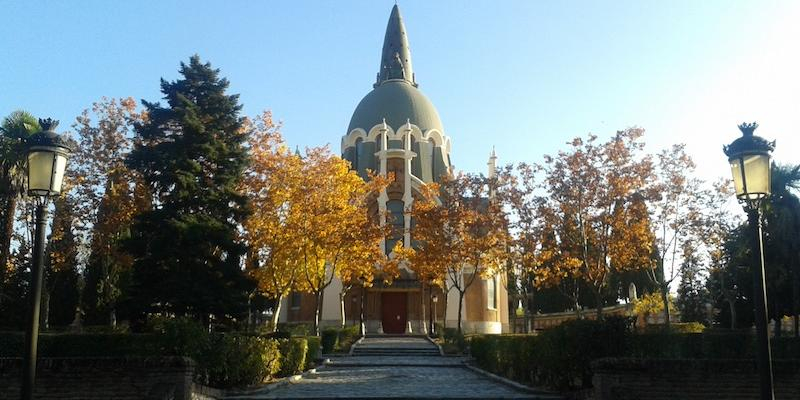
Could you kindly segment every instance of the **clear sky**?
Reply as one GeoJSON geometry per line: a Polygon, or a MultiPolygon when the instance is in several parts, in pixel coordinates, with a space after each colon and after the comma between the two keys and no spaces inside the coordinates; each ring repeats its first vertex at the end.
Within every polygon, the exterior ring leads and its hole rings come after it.
{"type": "MultiPolygon", "coordinates": [[[[646,128],[648,147],[652,152],[676,142],[686,142],[705,178],[730,175],[721,147],[738,136],[737,123],[758,120],[760,136],[777,140],[776,161],[800,163],[800,1],[648,1],[465,1],[399,1],[408,32],[416,76],[422,90],[433,101],[453,142],[452,162],[461,170],[484,173],[491,146],[496,146],[500,162],[540,161],[542,155],[556,153],[569,138],[591,132],[603,137],[632,125],[646,128]]],[[[394,1],[341,1],[0,1],[0,117],[18,109],[58,119],[68,128],[80,112],[102,96],[159,100],[159,78],[176,79],[178,63],[195,53],[222,70],[250,116],[268,108],[285,123],[284,134],[290,145],[313,146],[330,143],[336,153],[356,103],[370,90],[378,68],[384,30],[394,1]]]]}

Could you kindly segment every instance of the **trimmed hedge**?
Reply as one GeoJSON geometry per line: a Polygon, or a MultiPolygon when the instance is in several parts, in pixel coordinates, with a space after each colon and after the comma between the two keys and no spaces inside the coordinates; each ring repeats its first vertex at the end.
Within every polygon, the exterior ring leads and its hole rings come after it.
{"type": "Polygon", "coordinates": [[[338,344],[339,337],[339,333],[338,329],[334,328],[325,328],[321,333],[321,344],[322,350],[324,354],[329,354],[333,352],[336,348],[338,344]]]}
{"type": "Polygon", "coordinates": [[[330,327],[321,331],[321,344],[323,354],[328,354],[336,352],[348,352],[353,344],[359,337],[359,329],[357,325],[342,328],[330,327]]]}
{"type": "Polygon", "coordinates": [[[308,349],[307,339],[303,338],[293,338],[289,339],[278,339],[279,346],[281,357],[280,368],[278,372],[278,376],[289,376],[301,373],[306,363],[306,357],[308,349]]]}
{"type": "MultiPolygon", "coordinates": [[[[186,356],[195,360],[196,364],[194,379],[199,383],[218,388],[228,388],[258,384],[274,376],[294,375],[312,366],[315,357],[306,353],[316,354],[320,346],[319,337],[303,338],[275,339],[271,335],[259,336],[250,334],[218,333],[209,334],[195,322],[182,319],[160,321],[152,327],[156,333],[138,334],[42,334],[39,338],[39,357],[127,357],[186,356]]],[[[0,333],[0,357],[21,357],[24,349],[24,334],[17,332],[0,333]]]]}
{"type": "MultiPolygon", "coordinates": [[[[743,332],[723,333],[676,333],[666,332],[637,334],[632,332],[627,320],[610,317],[601,322],[586,320],[570,321],[536,335],[477,335],[469,338],[470,351],[478,366],[493,373],[530,385],[542,385],[559,390],[591,387],[592,375],[591,363],[594,359],[613,357],[630,357],[648,359],[754,359],[753,336],[743,332]]],[[[800,338],[773,338],[772,351],[774,359],[800,359],[800,338]]]]}
{"type": "Polygon", "coordinates": [[[316,360],[320,357],[321,343],[321,338],[316,336],[309,336],[305,338],[307,342],[307,349],[306,362],[304,368],[306,370],[314,367],[316,360]]]}

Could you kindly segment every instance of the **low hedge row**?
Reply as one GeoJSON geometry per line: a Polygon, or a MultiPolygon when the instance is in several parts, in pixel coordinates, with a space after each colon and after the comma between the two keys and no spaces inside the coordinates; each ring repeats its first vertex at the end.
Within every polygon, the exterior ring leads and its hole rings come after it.
{"type": "Polygon", "coordinates": [[[321,344],[323,353],[328,354],[335,352],[349,352],[351,346],[359,337],[359,329],[357,325],[356,325],[339,328],[332,327],[324,329],[321,333],[321,344]]]}
{"type": "MultiPolygon", "coordinates": [[[[176,320],[159,327],[155,333],[138,334],[42,334],[39,338],[39,357],[109,357],[188,356],[196,361],[195,380],[200,383],[217,388],[227,388],[253,385],[274,377],[293,375],[312,367],[320,348],[319,337],[303,337],[281,338],[233,333],[209,334],[201,326],[189,321],[176,320]]],[[[24,349],[24,334],[16,332],[0,333],[0,357],[21,357],[24,349]]]]}
{"type": "MultiPolygon", "coordinates": [[[[676,359],[732,359],[753,358],[753,337],[746,333],[683,333],[665,332],[640,334],[632,332],[628,323],[621,319],[609,318],[602,322],[586,320],[568,322],[537,335],[478,335],[469,338],[470,351],[479,367],[525,384],[546,386],[559,390],[565,390],[591,386],[592,371],[590,365],[592,360],[607,357],[622,357],[676,359]]],[[[772,340],[773,359],[800,359],[800,338],[777,338],[772,340]]]]}

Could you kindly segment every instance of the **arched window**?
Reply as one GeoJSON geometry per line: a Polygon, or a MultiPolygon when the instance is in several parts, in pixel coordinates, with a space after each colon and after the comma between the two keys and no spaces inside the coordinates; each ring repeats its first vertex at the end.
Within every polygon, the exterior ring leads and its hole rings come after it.
{"type": "Polygon", "coordinates": [[[392,232],[386,240],[386,254],[389,254],[392,250],[397,242],[403,240],[404,232],[404,203],[400,200],[389,200],[387,203],[387,209],[389,212],[389,217],[387,223],[392,226],[392,232]]]}
{"type": "Polygon", "coordinates": [[[359,159],[362,152],[362,140],[360,137],[356,139],[354,147],[354,160],[352,164],[352,166],[353,170],[358,171],[359,165],[359,159]]]}

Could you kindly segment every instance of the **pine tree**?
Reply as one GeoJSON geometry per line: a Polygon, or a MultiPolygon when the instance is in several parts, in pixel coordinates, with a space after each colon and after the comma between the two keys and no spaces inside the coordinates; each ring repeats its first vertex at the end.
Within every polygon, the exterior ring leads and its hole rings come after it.
{"type": "Polygon", "coordinates": [[[206,321],[210,314],[220,318],[242,312],[247,302],[246,294],[251,287],[239,265],[246,248],[237,240],[236,227],[245,217],[245,198],[237,189],[248,160],[237,95],[226,95],[229,82],[207,63],[202,63],[196,54],[179,68],[182,78],[173,82],[161,81],[161,88],[167,106],[144,101],[148,116],[147,121],[136,126],[138,140],[127,161],[128,166],[140,174],[153,194],[153,208],[139,215],[135,219],[127,249],[134,258],[131,297],[132,306],[143,312],[166,312],[191,316],[206,321]]]}

